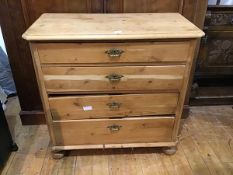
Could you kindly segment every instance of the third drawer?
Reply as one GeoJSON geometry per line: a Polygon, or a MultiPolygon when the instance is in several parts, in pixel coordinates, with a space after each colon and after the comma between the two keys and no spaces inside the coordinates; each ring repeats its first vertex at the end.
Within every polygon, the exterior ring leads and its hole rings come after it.
{"type": "Polygon", "coordinates": [[[160,115],[164,115],[175,114],[178,98],[178,93],[155,93],[153,94],[136,94],[114,95],[88,95],[52,97],[49,98],[49,103],[53,119],[54,120],[74,120],[96,118],[104,118],[127,117],[137,116],[160,115]]]}

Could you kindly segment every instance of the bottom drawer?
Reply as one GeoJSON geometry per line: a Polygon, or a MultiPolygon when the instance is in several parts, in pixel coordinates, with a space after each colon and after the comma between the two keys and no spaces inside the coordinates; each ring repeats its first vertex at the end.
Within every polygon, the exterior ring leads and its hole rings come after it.
{"type": "Polygon", "coordinates": [[[85,120],[73,121],[71,120],[67,121],[53,122],[53,128],[57,147],[58,146],[80,145],[84,144],[86,145],[97,144],[107,144],[139,143],[160,142],[164,142],[171,141],[174,122],[174,117],[145,117],[143,118],[136,118],[114,119],[97,119],[85,120]]]}

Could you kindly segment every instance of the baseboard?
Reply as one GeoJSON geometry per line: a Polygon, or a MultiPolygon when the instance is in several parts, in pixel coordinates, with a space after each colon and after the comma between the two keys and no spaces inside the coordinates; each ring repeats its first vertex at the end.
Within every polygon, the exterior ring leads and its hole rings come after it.
{"type": "Polygon", "coordinates": [[[198,84],[194,90],[193,88],[193,92],[192,95],[190,99],[190,105],[193,106],[212,105],[232,105],[233,103],[233,86],[221,86],[223,87],[218,86],[206,87],[198,86],[198,84]]]}
{"type": "Polygon", "coordinates": [[[46,123],[45,116],[44,112],[42,111],[20,111],[19,116],[20,114],[21,121],[23,125],[37,125],[44,124],[46,123]]]}
{"type": "Polygon", "coordinates": [[[194,98],[190,99],[190,105],[193,106],[204,106],[219,105],[233,105],[233,97],[218,97],[214,98],[216,97],[204,98],[200,97],[198,98],[194,98]]]}

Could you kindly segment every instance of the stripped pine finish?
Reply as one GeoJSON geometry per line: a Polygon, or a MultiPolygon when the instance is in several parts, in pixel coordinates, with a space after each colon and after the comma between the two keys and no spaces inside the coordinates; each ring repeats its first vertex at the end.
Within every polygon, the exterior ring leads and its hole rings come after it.
{"type": "Polygon", "coordinates": [[[94,145],[102,144],[104,149],[105,145],[113,144],[142,143],[146,143],[150,142],[154,143],[159,142],[172,142],[172,131],[174,123],[174,116],[167,117],[151,116],[149,117],[132,118],[116,119],[100,119],[80,120],[53,121],[53,128],[55,136],[56,142],[56,146],[71,146],[94,145]]]}
{"type": "Polygon", "coordinates": [[[19,106],[17,98],[9,100],[8,107],[6,114],[14,138],[19,146],[19,151],[12,154],[1,175],[31,175],[35,174],[42,175],[60,175],[64,174],[69,175],[148,175],[212,175],[233,175],[233,117],[233,111],[232,106],[223,106],[195,107],[191,108],[190,117],[182,121],[182,129],[178,146],[178,150],[176,154],[171,156],[164,155],[158,148],[117,149],[84,150],[72,151],[68,152],[68,156],[58,160],[54,160],[51,155],[49,145],[49,137],[47,127],[43,125],[39,126],[22,126],[18,116],[19,106]]]}
{"type": "Polygon", "coordinates": [[[37,43],[38,53],[42,64],[61,63],[79,63],[77,64],[86,63],[133,63],[142,62],[146,63],[149,62],[153,63],[174,62],[185,62],[191,46],[187,40],[182,42],[144,42],[122,43],[70,43],[66,44],[62,43],[37,43]],[[124,51],[120,57],[112,58],[105,52],[113,48],[120,48],[124,51]]]}
{"type": "Polygon", "coordinates": [[[107,118],[112,117],[110,118],[129,116],[154,115],[174,114],[176,107],[178,99],[178,93],[156,93],[152,94],[150,93],[148,94],[137,94],[115,95],[98,95],[92,96],[88,95],[78,96],[54,97],[49,98],[49,103],[51,110],[53,120],[73,120],[93,118],[107,118]],[[87,109],[85,112],[83,109],[83,105],[87,109]],[[92,108],[94,110],[88,110],[88,106],[92,108]],[[150,102],[153,101],[153,103],[150,102]]]}
{"type": "Polygon", "coordinates": [[[179,13],[132,13],[124,14],[120,13],[112,14],[80,14],[76,13],[71,14],[67,13],[50,13],[52,14],[47,13],[40,16],[41,17],[23,34],[23,38],[27,40],[36,40],[42,41],[55,40],[59,41],[64,40],[68,40],[72,41],[79,40],[89,41],[94,40],[111,40],[148,39],[153,39],[158,38],[162,39],[175,38],[195,38],[203,36],[203,33],[196,26],[191,23],[179,13]]]}
{"type": "Polygon", "coordinates": [[[140,13],[134,14],[44,14],[21,36],[29,41],[38,82],[52,142],[52,149],[54,153],[54,158],[63,158],[65,150],[71,150],[87,148],[158,147],[163,147],[164,154],[175,154],[178,140],[178,131],[192,66],[198,39],[205,34],[202,31],[178,13],[140,13]],[[80,99],[66,101],[66,98],[85,98],[85,95],[98,97],[111,95],[115,99],[121,94],[123,99],[129,96],[134,97],[126,103],[133,109],[126,113],[113,113],[121,108],[122,102],[112,101],[104,105],[101,100],[96,101],[92,107],[90,98],[87,97],[85,106],[77,107],[81,105],[80,99]],[[173,101],[172,107],[167,103],[161,104],[160,109],[156,108],[158,99],[150,99],[146,94],[161,94],[161,101],[173,101]],[[58,109],[64,107],[60,100],[60,105],[51,99],[59,97],[63,100],[64,105],[74,104],[66,109],[65,116],[58,109]],[[173,97],[167,98],[166,93],[174,93],[178,95],[175,101],[173,97]],[[79,111],[70,117],[68,109],[72,107],[72,111],[79,111]],[[133,110],[140,105],[139,112],[133,110]],[[136,93],[144,97],[138,99],[136,93]],[[147,111],[148,105],[152,106],[147,111]],[[147,102],[142,105],[143,100],[147,102]],[[133,102],[137,106],[131,105],[133,102]],[[99,115],[97,111],[102,111],[99,115]],[[106,105],[109,106],[106,111],[106,105]],[[166,109],[163,112],[164,105],[166,109]]]}
{"type": "Polygon", "coordinates": [[[101,67],[41,67],[44,74],[45,86],[48,93],[56,93],[85,92],[94,93],[98,92],[103,93],[110,92],[125,91],[138,90],[136,91],[155,90],[174,90],[179,91],[182,86],[183,79],[184,75],[185,67],[184,65],[176,65],[172,66],[123,66],[101,67]],[[109,77],[113,75],[119,76],[119,81],[112,81],[109,77]]]}

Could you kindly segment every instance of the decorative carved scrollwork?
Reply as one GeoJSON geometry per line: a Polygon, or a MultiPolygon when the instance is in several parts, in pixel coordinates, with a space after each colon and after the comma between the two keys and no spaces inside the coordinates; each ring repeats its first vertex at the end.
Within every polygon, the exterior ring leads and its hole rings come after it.
{"type": "Polygon", "coordinates": [[[233,25],[233,13],[212,13],[211,16],[211,18],[208,25],[218,26],[221,25],[233,25]]]}
{"type": "Polygon", "coordinates": [[[233,65],[233,39],[216,39],[218,40],[211,39],[208,44],[209,46],[208,48],[209,52],[207,57],[207,61],[209,65],[233,65]]]}

